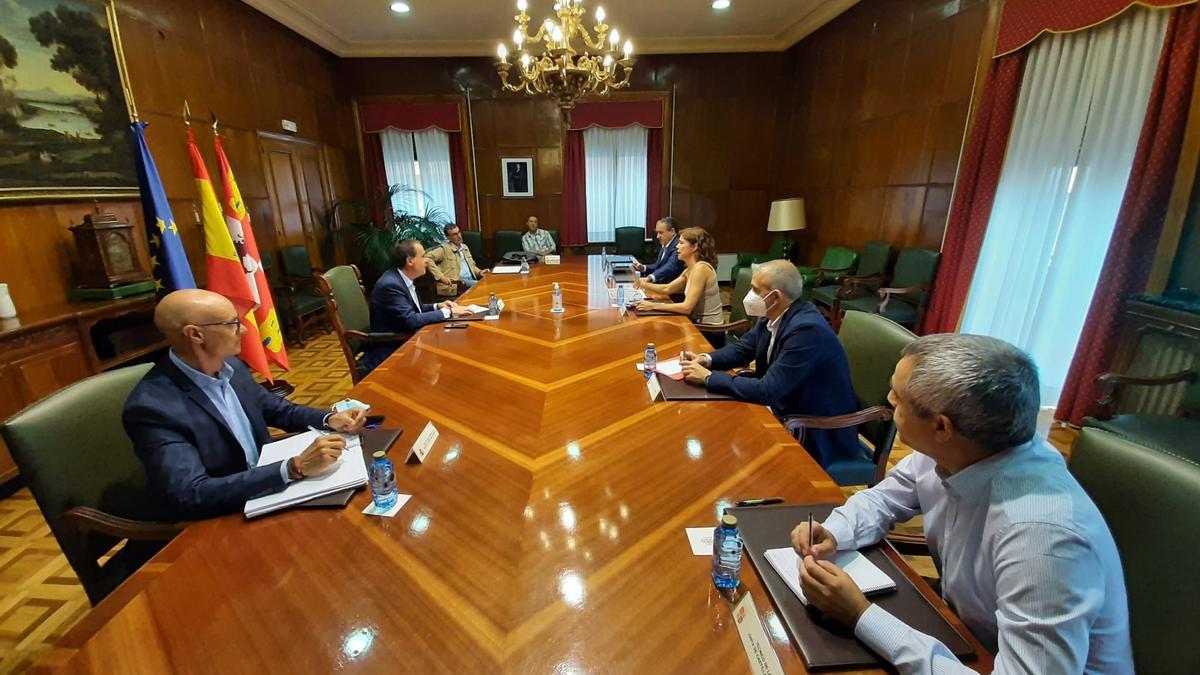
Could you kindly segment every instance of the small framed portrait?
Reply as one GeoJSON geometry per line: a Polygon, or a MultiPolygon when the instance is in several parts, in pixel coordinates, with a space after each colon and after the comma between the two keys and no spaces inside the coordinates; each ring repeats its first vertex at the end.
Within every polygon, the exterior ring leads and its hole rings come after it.
{"type": "Polygon", "coordinates": [[[533,174],[533,159],[529,157],[521,158],[501,158],[502,169],[501,174],[503,182],[503,197],[510,198],[530,198],[534,197],[533,174]]]}

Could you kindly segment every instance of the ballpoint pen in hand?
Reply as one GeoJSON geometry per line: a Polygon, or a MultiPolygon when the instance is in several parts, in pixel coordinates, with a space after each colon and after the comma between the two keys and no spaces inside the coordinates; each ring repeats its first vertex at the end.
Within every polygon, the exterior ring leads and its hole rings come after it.
{"type": "Polygon", "coordinates": [[[813,516],[811,510],[808,515],[808,547],[809,555],[812,555],[813,539],[813,516]]]}

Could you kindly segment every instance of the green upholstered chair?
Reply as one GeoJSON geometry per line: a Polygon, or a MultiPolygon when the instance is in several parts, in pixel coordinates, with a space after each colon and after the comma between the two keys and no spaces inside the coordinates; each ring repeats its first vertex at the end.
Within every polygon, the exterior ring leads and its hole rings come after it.
{"type": "Polygon", "coordinates": [[[92,604],[98,603],[180,531],[184,525],[161,521],[162,505],[148,490],[144,470],[122,425],[123,404],[134,387],[151,368],[150,363],[113,370],[81,380],[37,402],[5,421],[2,431],[11,454],[67,560],[77,574],[92,604]],[[101,566],[96,562],[122,540],[127,540],[124,546],[101,566]]]}
{"type": "Polygon", "coordinates": [[[1196,561],[1200,559],[1200,539],[1194,535],[1200,530],[1200,465],[1195,456],[1195,439],[1168,451],[1151,448],[1099,429],[1083,427],[1070,455],[1069,468],[1103,514],[1119,551],[1126,581],[1135,671],[1142,673],[1200,673],[1200,651],[1196,647],[1196,637],[1200,630],[1200,577],[1196,572],[1196,561]],[[1177,451],[1193,448],[1191,459],[1177,451]]]}
{"type": "Polygon", "coordinates": [[[839,460],[824,469],[840,485],[873,485],[882,480],[897,431],[892,418],[893,411],[887,401],[891,386],[891,377],[903,349],[917,337],[910,331],[880,315],[859,312],[847,315],[838,336],[848,357],[852,385],[860,409],[854,413],[833,417],[792,416],[783,420],[788,429],[796,433],[800,428],[819,429],[838,429],[857,426],[859,434],[869,442],[869,446],[859,439],[860,455],[851,459],[839,460]]]}
{"type": "Polygon", "coordinates": [[[811,299],[832,321],[840,315],[840,302],[839,291],[845,288],[844,294],[851,298],[859,297],[869,291],[861,290],[872,281],[876,288],[883,285],[883,281],[891,271],[896,253],[891,244],[885,241],[874,240],[866,243],[858,259],[858,264],[853,275],[822,275],[812,283],[811,299]],[[851,285],[857,282],[857,286],[851,285]]]}
{"type": "Polygon", "coordinates": [[[284,272],[276,268],[270,255],[262,255],[262,262],[282,323],[300,347],[304,347],[308,331],[315,324],[326,325],[328,320],[323,299],[317,287],[312,267],[305,247],[287,247],[279,252],[282,260],[292,259],[290,263],[285,263],[284,272]],[[287,269],[307,270],[307,275],[293,275],[286,273],[287,269]]]}
{"type": "Polygon", "coordinates": [[[499,230],[495,232],[493,241],[494,257],[498,262],[506,253],[523,250],[522,243],[522,238],[523,232],[514,230],[499,230]]]}
{"type": "Polygon", "coordinates": [[[465,230],[459,229],[465,244],[468,248],[477,265],[481,267],[489,266],[491,265],[485,265],[486,261],[484,255],[482,232],[474,230],[465,230]]]}
{"type": "Polygon", "coordinates": [[[1200,372],[1189,370],[1161,376],[1135,376],[1106,373],[1097,377],[1103,393],[1098,403],[1100,409],[1096,416],[1084,418],[1084,426],[1101,429],[1142,445],[1162,451],[1176,453],[1200,464],[1200,445],[1195,440],[1200,437],[1200,372]],[[1131,389],[1162,388],[1182,384],[1189,384],[1176,414],[1154,414],[1135,412],[1121,405],[1131,389]]]}
{"type": "Polygon", "coordinates": [[[404,343],[412,334],[382,333],[370,333],[370,309],[359,271],[356,265],[344,265],[332,268],[318,276],[318,284],[346,359],[352,382],[356,383],[366,374],[359,364],[359,358],[367,343],[404,343]]]}
{"type": "Polygon", "coordinates": [[[730,280],[735,286],[739,270],[744,267],[749,269],[754,265],[771,260],[784,259],[787,246],[787,239],[783,237],[775,237],[766,253],[737,253],[737,259],[732,269],[730,280]]]}
{"type": "Polygon", "coordinates": [[[555,247],[555,252],[561,254],[562,250],[560,240],[560,231],[557,229],[552,229],[546,228],[546,231],[550,233],[555,247]]]}
{"type": "Polygon", "coordinates": [[[811,299],[812,288],[826,277],[836,278],[849,273],[854,270],[858,260],[858,254],[851,249],[837,246],[827,247],[819,267],[798,266],[798,269],[803,277],[804,287],[804,299],[811,299]]]}
{"type": "MultiPolygon", "coordinates": [[[[940,260],[940,252],[916,248],[907,248],[899,253],[889,287],[878,288],[874,295],[840,300],[841,309],[881,314],[903,325],[916,327],[923,316],[940,260]]],[[[858,288],[859,284],[851,282],[851,287],[858,288]]]]}
{"type": "Polygon", "coordinates": [[[646,230],[641,227],[616,227],[615,232],[616,254],[621,255],[640,256],[644,254],[646,235],[646,230]]]}

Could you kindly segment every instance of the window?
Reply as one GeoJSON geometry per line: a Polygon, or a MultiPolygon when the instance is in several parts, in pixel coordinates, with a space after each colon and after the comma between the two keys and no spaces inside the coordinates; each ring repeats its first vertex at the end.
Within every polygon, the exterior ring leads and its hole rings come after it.
{"type": "Polygon", "coordinates": [[[441,213],[448,222],[457,222],[455,210],[454,188],[451,167],[449,137],[446,132],[435,128],[414,132],[399,131],[389,128],[379,133],[387,182],[391,186],[406,188],[393,196],[393,209],[410,213],[422,214],[441,213]]]}
{"type": "Polygon", "coordinates": [[[584,130],[587,230],[588,242],[614,242],[616,227],[644,227],[646,219],[647,195],[647,128],[635,125],[619,129],[592,127],[584,130]]]}

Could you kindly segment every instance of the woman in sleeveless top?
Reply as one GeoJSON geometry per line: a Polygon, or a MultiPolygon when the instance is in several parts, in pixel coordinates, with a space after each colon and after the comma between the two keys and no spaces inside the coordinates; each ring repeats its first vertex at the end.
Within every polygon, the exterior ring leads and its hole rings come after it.
{"type": "MultiPolygon", "coordinates": [[[[714,238],[702,228],[692,227],[680,232],[676,253],[677,257],[685,263],[686,269],[679,277],[667,284],[653,284],[641,278],[636,285],[649,295],[668,296],[684,292],[683,302],[674,302],[659,300],[644,300],[635,307],[639,310],[665,311],[689,316],[694,323],[705,325],[721,325],[725,323],[723,306],[720,294],[715,267],[717,260],[714,238]]],[[[714,347],[722,347],[725,341],[724,333],[704,334],[714,347]]]]}

